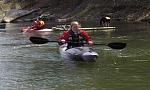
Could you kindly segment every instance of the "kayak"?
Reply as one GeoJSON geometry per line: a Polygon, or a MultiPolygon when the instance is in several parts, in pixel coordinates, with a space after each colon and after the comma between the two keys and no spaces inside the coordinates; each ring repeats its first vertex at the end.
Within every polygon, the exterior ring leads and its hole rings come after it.
{"type": "Polygon", "coordinates": [[[54,30],[50,29],[45,29],[37,30],[31,29],[28,27],[26,28],[22,28],[21,32],[26,32],[30,33],[39,32],[50,32],[54,30]]]}
{"type": "Polygon", "coordinates": [[[27,27],[28,28],[22,28],[21,32],[22,32],[28,36],[30,37],[33,36],[49,36],[53,30],[51,29],[47,29],[35,30],[31,29],[27,27]]]}
{"type": "MultiPolygon", "coordinates": [[[[96,52],[90,47],[84,46],[80,47],[76,47],[69,49],[67,49],[67,43],[59,46],[59,51],[62,58],[69,60],[78,60],[91,61],[95,61],[95,59],[99,56],[97,52],[96,52]]],[[[104,44],[96,43],[92,44],[94,45],[101,45],[110,47],[110,48],[119,50],[124,48],[126,47],[126,43],[116,42],[112,43],[105,44],[107,43],[104,44]]],[[[45,38],[39,37],[30,37],[29,39],[32,43],[37,44],[44,44],[50,42],[57,42],[57,43],[59,42],[55,40],[53,41],[45,38]]]]}
{"type": "Polygon", "coordinates": [[[76,47],[69,49],[67,49],[67,44],[64,44],[60,46],[59,49],[60,54],[63,59],[70,60],[74,60],[89,61],[95,61],[98,56],[99,56],[97,52],[95,52],[92,48],[83,46],[84,47],[76,47]]]}
{"type": "MultiPolygon", "coordinates": [[[[92,31],[94,30],[101,31],[109,31],[107,30],[112,31],[113,31],[117,28],[115,27],[93,27],[89,28],[78,28],[81,29],[88,31],[92,31]]],[[[60,26],[62,27],[53,27],[51,28],[55,31],[64,31],[70,29],[68,28],[69,29],[65,28],[65,26],[60,26]]],[[[67,26],[67,25],[66,24],[66,26],[67,26]]],[[[69,28],[69,25],[68,26],[69,28]]]]}

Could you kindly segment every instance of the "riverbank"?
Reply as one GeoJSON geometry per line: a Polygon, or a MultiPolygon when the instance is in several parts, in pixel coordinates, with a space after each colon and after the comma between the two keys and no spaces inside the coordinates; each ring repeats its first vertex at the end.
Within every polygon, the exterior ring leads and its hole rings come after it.
{"type": "MultiPolygon", "coordinates": [[[[145,1],[139,0],[134,0],[130,1],[124,0],[119,1],[115,0],[109,1],[111,0],[104,0],[106,1],[100,0],[99,1],[93,0],[71,0],[67,1],[63,0],[44,0],[40,1],[32,0],[34,1],[25,0],[27,1],[22,0],[19,2],[20,1],[14,2],[6,2],[3,4],[2,4],[1,8],[3,8],[3,11],[7,11],[8,12],[13,9],[20,10],[28,10],[30,11],[36,9],[40,9],[38,12],[41,14],[53,15],[53,19],[55,16],[55,19],[66,19],[66,21],[71,20],[78,20],[87,21],[98,20],[102,17],[106,15],[110,15],[113,20],[117,20],[131,22],[150,22],[150,7],[149,5],[150,1],[148,0],[143,0],[145,1]]],[[[22,21],[27,18],[29,20],[37,17],[37,12],[34,12],[31,14],[20,16],[14,19],[16,20],[20,19],[20,21],[22,21]]],[[[5,19],[4,21],[6,21],[5,19]]],[[[13,19],[12,21],[14,21],[13,19]]]]}

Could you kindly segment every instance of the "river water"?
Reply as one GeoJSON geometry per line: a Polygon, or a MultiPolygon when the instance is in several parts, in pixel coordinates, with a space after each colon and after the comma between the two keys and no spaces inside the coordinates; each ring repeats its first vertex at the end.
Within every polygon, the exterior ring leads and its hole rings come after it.
{"type": "MultiPolygon", "coordinates": [[[[149,90],[150,88],[150,38],[150,29],[149,24],[137,23],[132,24],[118,23],[112,24],[117,28],[112,31],[104,32],[100,31],[90,32],[89,33],[94,41],[95,42],[103,43],[118,42],[123,42],[127,43],[127,47],[121,50],[115,50],[110,48],[106,46],[92,46],[100,55],[98,59],[94,62],[70,61],[63,60],[60,56],[58,51],[58,47],[57,43],[48,43],[40,45],[33,44],[29,41],[29,37],[27,35],[20,32],[21,27],[28,25],[30,23],[20,23],[18,24],[7,24],[6,28],[6,32],[0,32],[0,90],[149,90]]],[[[59,32],[52,32],[48,39],[55,39],[59,32]]]]}

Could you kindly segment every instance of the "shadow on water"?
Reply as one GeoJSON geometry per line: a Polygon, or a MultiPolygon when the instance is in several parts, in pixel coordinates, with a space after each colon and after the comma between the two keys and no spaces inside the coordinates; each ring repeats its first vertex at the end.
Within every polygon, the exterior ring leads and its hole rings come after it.
{"type": "MultiPolygon", "coordinates": [[[[149,41],[150,33],[150,29],[149,25],[141,24],[134,24],[116,23],[112,24],[117,28],[113,31],[109,32],[100,32],[102,31],[95,32],[91,32],[92,38],[95,42],[103,43],[116,42],[123,42],[127,43],[127,48],[120,50],[115,50],[105,46],[92,46],[100,55],[96,62],[65,61],[61,59],[60,55],[59,57],[58,47],[56,43],[50,43],[39,45],[33,44],[29,41],[28,37],[20,32],[20,28],[27,25],[30,25],[30,23],[26,23],[22,24],[9,24],[6,28],[6,32],[0,32],[0,75],[0,90],[31,90],[35,89],[40,90],[79,90],[83,89],[88,90],[149,90],[150,86],[149,87],[150,81],[149,71],[150,65],[150,39],[149,41]]],[[[55,39],[59,33],[54,32],[50,35],[49,39],[55,39]]]]}

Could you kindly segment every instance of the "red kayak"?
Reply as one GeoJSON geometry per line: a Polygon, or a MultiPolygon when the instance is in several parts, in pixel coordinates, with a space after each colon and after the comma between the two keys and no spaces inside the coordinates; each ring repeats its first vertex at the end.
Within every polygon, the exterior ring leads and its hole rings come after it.
{"type": "Polygon", "coordinates": [[[51,29],[44,29],[38,30],[30,29],[30,27],[25,27],[21,29],[21,33],[22,32],[28,35],[29,36],[46,36],[50,35],[53,30],[51,29]]]}
{"type": "Polygon", "coordinates": [[[39,32],[50,32],[54,30],[51,29],[46,29],[48,28],[37,30],[32,29],[29,27],[23,27],[21,30],[21,32],[26,32],[30,33],[39,32]]]}
{"type": "Polygon", "coordinates": [[[23,27],[21,30],[21,32],[30,32],[31,33],[36,31],[34,29],[30,29],[30,27],[23,27]]]}

